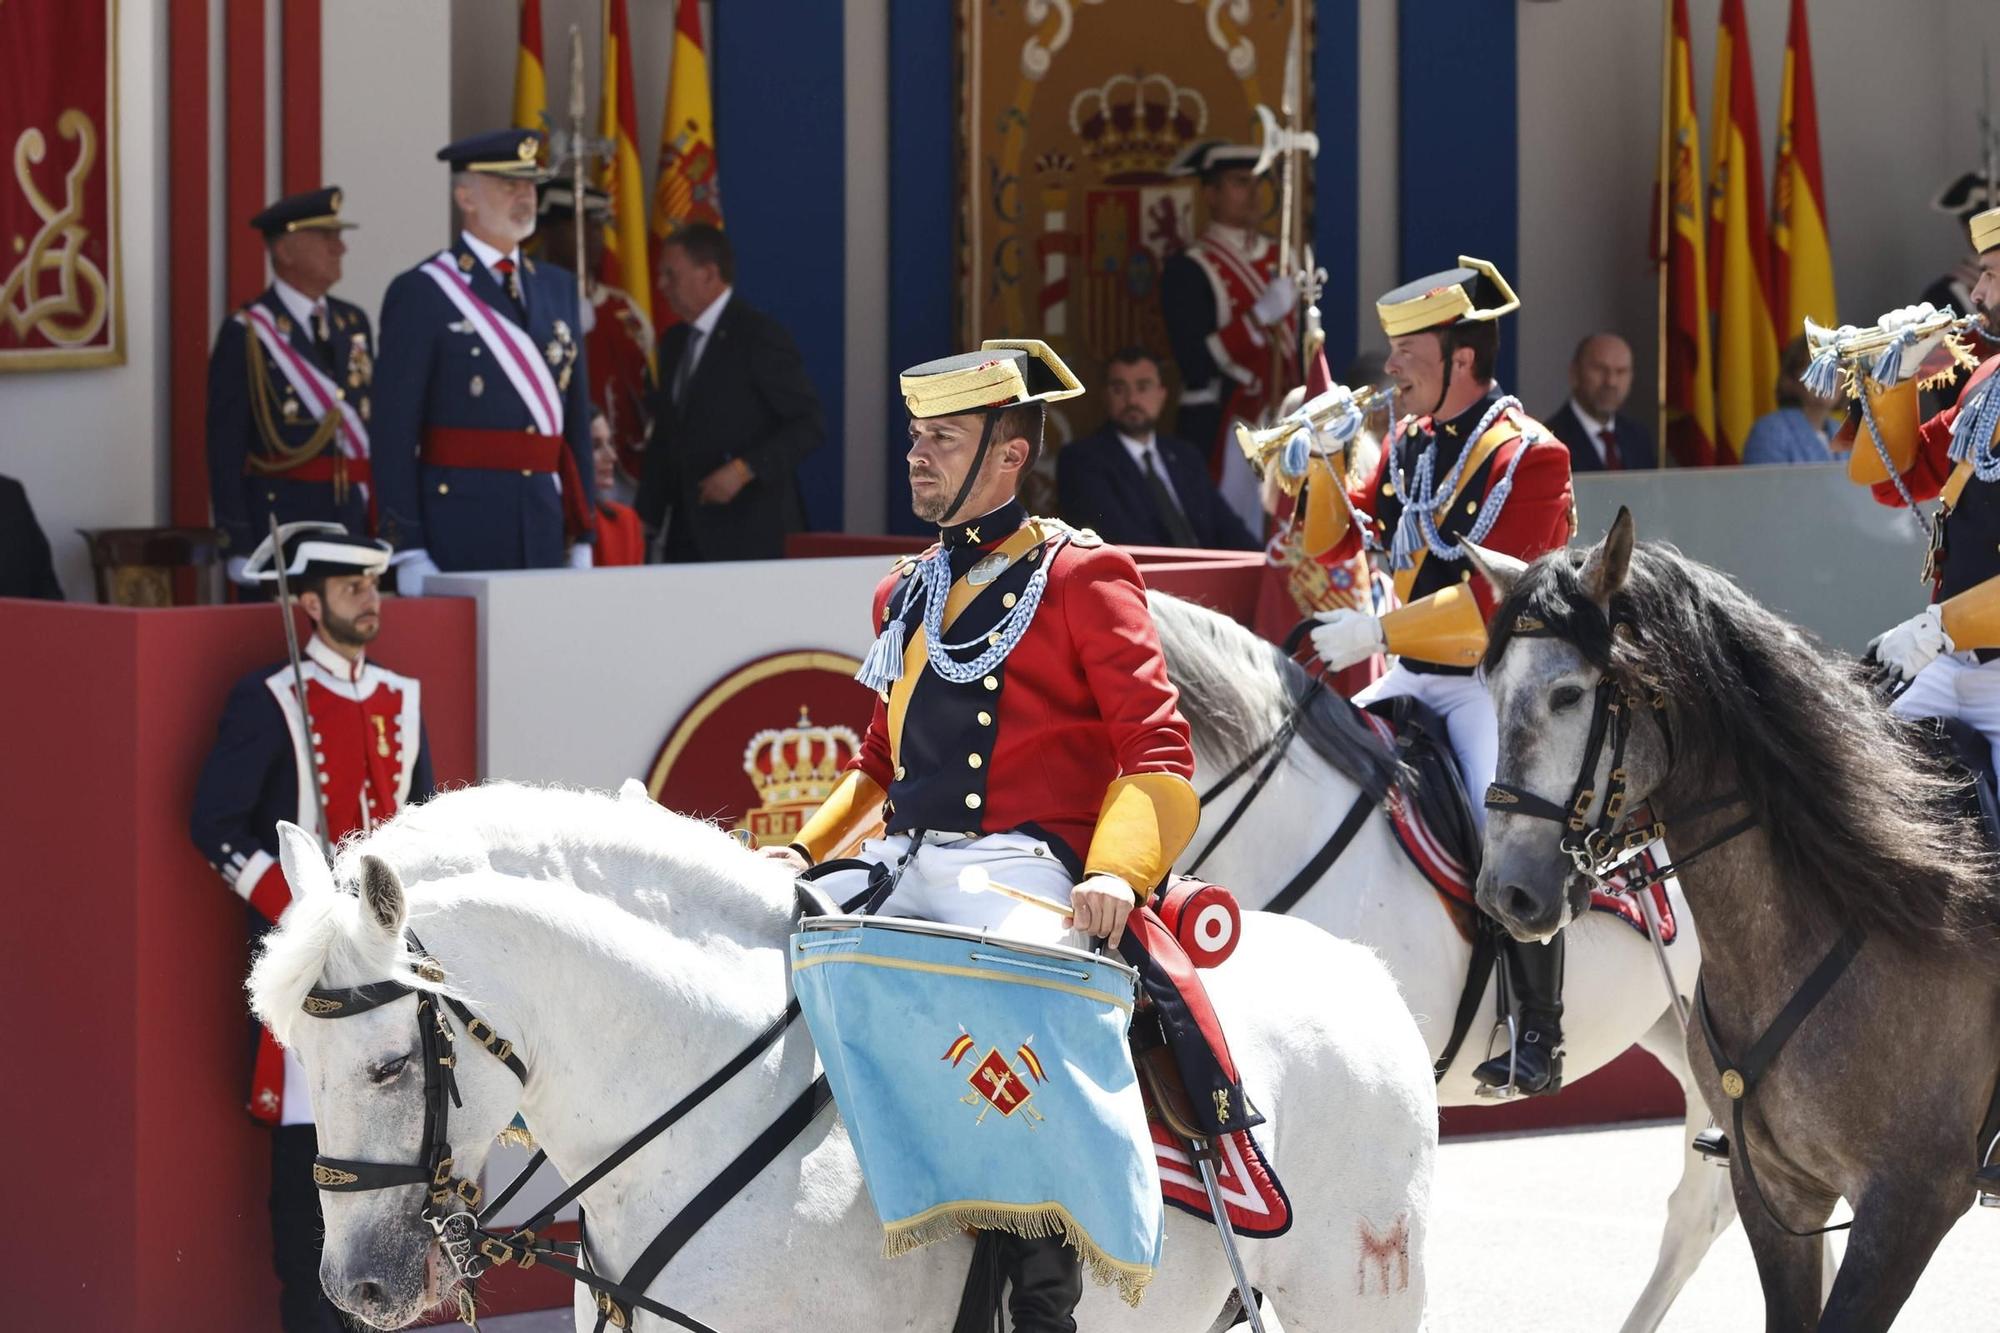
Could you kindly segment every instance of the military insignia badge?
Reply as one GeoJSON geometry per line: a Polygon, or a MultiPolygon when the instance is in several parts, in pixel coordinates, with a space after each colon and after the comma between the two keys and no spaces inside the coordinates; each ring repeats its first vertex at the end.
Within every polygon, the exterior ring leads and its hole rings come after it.
{"type": "Polygon", "coordinates": [[[1009,568],[1013,562],[1011,557],[1000,553],[995,553],[984,558],[974,565],[965,576],[968,584],[975,587],[980,587],[991,583],[1009,568]]]}
{"type": "Polygon", "coordinates": [[[559,340],[553,340],[544,349],[546,358],[552,368],[559,366],[563,358],[563,343],[559,340]]]}
{"type": "Polygon", "coordinates": [[[475,374],[471,377],[468,388],[470,393],[474,397],[482,396],[485,389],[483,377],[475,374]]]}
{"type": "Polygon", "coordinates": [[[357,332],[352,335],[348,359],[348,383],[354,387],[359,387],[372,379],[372,358],[368,350],[365,333],[357,332]]]}
{"type": "Polygon", "coordinates": [[[293,422],[297,420],[301,413],[300,405],[297,399],[288,395],[285,399],[282,406],[282,415],[286,422],[293,422]]]}
{"type": "Polygon", "coordinates": [[[289,337],[293,330],[293,324],[287,315],[280,315],[276,320],[276,326],[282,335],[289,337]]]}
{"type": "Polygon", "coordinates": [[[474,267],[475,261],[469,253],[460,253],[458,260],[458,266],[462,272],[470,273],[474,267]]]}
{"type": "MultiPolygon", "coordinates": [[[[1019,1114],[1032,1130],[1046,1119],[1030,1102],[1034,1095],[1034,1085],[1047,1082],[1046,1069],[1033,1049],[1031,1037],[1019,1043],[1012,1063],[994,1046],[973,1065],[966,1079],[972,1091],[959,1099],[966,1105],[980,1108],[976,1124],[983,1123],[989,1112],[998,1111],[1003,1119],[1019,1114]]],[[[941,1058],[955,1068],[977,1047],[974,1038],[962,1030],[941,1058]]]]}

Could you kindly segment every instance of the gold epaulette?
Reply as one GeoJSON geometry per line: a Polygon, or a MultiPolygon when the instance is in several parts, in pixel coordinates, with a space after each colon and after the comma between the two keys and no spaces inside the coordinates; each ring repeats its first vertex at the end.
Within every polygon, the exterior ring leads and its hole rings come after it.
{"type": "Polygon", "coordinates": [[[1064,535],[1070,543],[1086,549],[1099,547],[1105,544],[1104,539],[1091,528],[1076,528],[1057,518],[1036,515],[1028,520],[1042,531],[1044,543],[1064,535]]]}

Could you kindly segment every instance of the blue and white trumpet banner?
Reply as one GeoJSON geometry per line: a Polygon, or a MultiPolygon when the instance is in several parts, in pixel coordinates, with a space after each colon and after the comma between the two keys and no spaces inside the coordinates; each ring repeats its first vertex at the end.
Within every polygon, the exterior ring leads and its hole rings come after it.
{"type": "Polygon", "coordinates": [[[1126,1039],[1136,985],[1129,967],[1077,951],[1020,950],[987,938],[867,925],[802,931],[790,941],[794,986],[884,1229],[886,1255],[898,1255],[973,1228],[1033,1237],[1060,1234],[1077,1250],[1096,1278],[1136,1305],[1160,1258],[1164,1210],[1157,1163],[1126,1039]]]}

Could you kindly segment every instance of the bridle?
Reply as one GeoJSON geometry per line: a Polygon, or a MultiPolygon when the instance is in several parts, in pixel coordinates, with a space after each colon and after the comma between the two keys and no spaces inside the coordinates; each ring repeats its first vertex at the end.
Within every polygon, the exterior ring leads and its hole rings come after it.
{"type": "MultiPolygon", "coordinates": [[[[1634,719],[1643,708],[1655,714],[1668,755],[1667,770],[1670,775],[1675,763],[1672,731],[1665,719],[1666,699],[1660,694],[1644,699],[1607,669],[1597,684],[1587,739],[1568,804],[1562,805],[1521,787],[1496,781],[1489,785],[1482,804],[1489,810],[1562,824],[1559,846],[1579,874],[1606,885],[1632,858],[1667,835],[1667,823],[1649,801],[1630,807],[1625,757],[1634,719]],[[1609,746],[1608,770],[1601,795],[1596,784],[1609,746]]],[[[1630,895],[1662,883],[1756,824],[1755,814],[1747,813],[1669,864],[1653,866],[1625,877],[1620,889],[1630,895]]],[[[1740,791],[1733,790],[1680,812],[1677,818],[1684,822],[1744,803],[1740,791]]],[[[1511,632],[1514,637],[1559,637],[1540,618],[1524,612],[1516,616],[1511,632]]]]}
{"type": "MultiPolygon", "coordinates": [[[[646,1310],[696,1333],[716,1333],[710,1326],[645,1294],[646,1289],[692,1236],[798,1136],[831,1098],[825,1075],[817,1076],[783,1112],[667,1223],[620,1280],[596,1273],[585,1240],[565,1242],[537,1235],[556,1215],[645,1146],[715,1094],[782,1037],[800,1011],[796,998],[738,1053],[519,1227],[489,1229],[493,1218],[537,1172],[547,1155],[539,1150],[519,1175],[479,1212],[483,1194],[477,1182],[453,1174],[454,1156],[449,1140],[449,1109],[462,1105],[456,1082],[455,1037],[445,1010],[460,1021],[469,1037],[502,1063],[525,1085],[528,1073],[511,1042],[455,998],[392,979],[351,987],[315,987],[304,997],[303,1011],[313,1018],[336,1019],[360,1014],[415,993],[426,1106],[421,1162],[385,1163],[316,1156],[313,1169],[315,1185],[329,1192],[361,1192],[419,1184],[426,1188],[420,1213],[466,1287],[459,1288],[459,1316],[468,1325],[477,1321],[470,1288],[487,1269],[512,1262],[525,1269],[539,1263],[593,1289],[599,1313],[596,1328],[630,1328],[636,1310],[646,1310]]],[[[441,984],[446,971],[411,932],[404,932],[422,980],[441,984]]]]}

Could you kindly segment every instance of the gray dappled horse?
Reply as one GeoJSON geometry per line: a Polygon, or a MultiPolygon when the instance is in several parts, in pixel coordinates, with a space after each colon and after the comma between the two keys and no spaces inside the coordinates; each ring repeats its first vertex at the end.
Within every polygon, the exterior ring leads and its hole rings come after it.
{"type": "Polygon", "coordinates": [[[1608,840],[1638,822],[1663,821],[1701,937],[1708,1034],[1691,1027],[1688,1053],[1717,1122],[1742,1126],[1731,1145],[1731,1180],[1763,1284],[1768,1330],[1888,1329],[1939,1242],[1974,1199],[1970,1177],[2000,1066],[2000,893],[1980,832],[1959,816],[1955,783],[1867,689],[1853,660],[1822,647],[1714,571],[1659,543],[1635,548],[1632,518],[1623,511],[1598,547],[1554,552],[1530,566],[1484,554],[1478,565],[1503,596],[1484,664],[1499,719],[1500,754],[1478,900],[1519,938],[1544,938],[1582,914],[1590,884],[1545,811],[1574,807],[1608,840]],[[1843,1196],[1855,1212],[1846,1254],[1822,1310],[1822,1241],[1813,1234],[1843,1196]],[[1797,994],[1823,992],[1767,1064],[1751,1052],[1797,994]],[[1603,737],[1603,700],[1621,704],[1626,723],[1621,766],[1603,737]],[[1626,814],[1605,809],[1622,765],[1626,814]]]}

